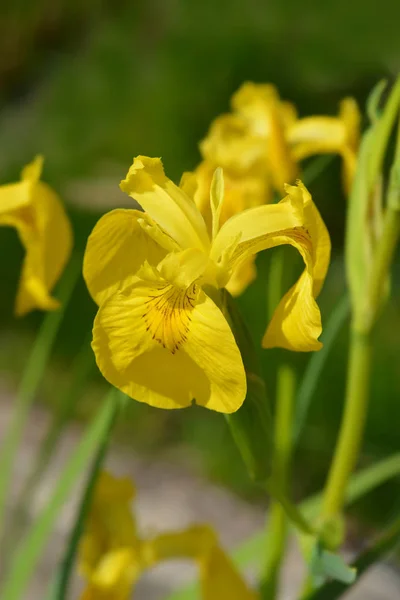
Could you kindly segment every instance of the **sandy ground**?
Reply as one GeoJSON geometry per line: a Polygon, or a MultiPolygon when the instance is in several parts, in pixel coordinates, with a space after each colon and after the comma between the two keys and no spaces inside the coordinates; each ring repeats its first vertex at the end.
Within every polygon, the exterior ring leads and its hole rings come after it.
{"type": "MultiPolygon", "coordinates": [[[[203,522],[212,524],[218,532],[225,547],[230,549],[263,527],[264,517],[262,510],[239,499],[226,490],[192,474],[183,467],[164,460],[148,460],[122,448],[113,447],[106,464],[113,472],[133,477],[138,491],[135,506],[140,531],[144,533],[182,528],[190,524],[203,522]]],[[[63,553],[65,540],[74,514],[75,501],[79,493],[77,488],[66,503],[55,527],[45,553],[23,600],[43,600],[47,587],[63,553]]],[[[137,586],[135,600],[161,600],[171,591],[192,580],[196,574],[195,568],[189,563],[179,561],[162,565],[145,575],[137,586]]],[[[400,600],[400,578],[389,564],[380,564],[369,571],[345,596],[346,600],[400,600]]],[[[80,437],[79,427],[71,427],[61,439],[57,453],[53,456],[50,468],[29,510],[28,518],[33,520],[46,502],[61,466],[80,437]]],[[[46,413],[35,408],[20,452],[14,474],[13,491],[17,492],[28,469],[34,449],[40,440],[46,424],[46,413]]],[[[293,541],[283,573],[281,600],[294,600],[299,590],[304,573],[302,561],[293,541]]],[[[4,389],[0,396],[0,441],[3,436],[9,419],[11,402],[4,389]]],[[[71,594],[71,600],[79,597],[80,582],[76,578],[71,594]]]]}

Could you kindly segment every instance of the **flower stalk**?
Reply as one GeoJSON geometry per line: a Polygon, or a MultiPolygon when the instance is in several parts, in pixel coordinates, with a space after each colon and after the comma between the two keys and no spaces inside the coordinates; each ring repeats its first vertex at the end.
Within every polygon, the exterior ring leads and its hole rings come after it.
{"type": "MultiPolygon", "coordinates": [[[[400,158],[400,129],[399,127],[394,162],[390,174],[389,189],[381,234],[373,249],[372,263],[369,268],[366,256],[359,255],[358,262],[362,267],[358,273],[350,267],[349,272],[350,286],[353,292],[353,305],[347,387],[345,401],[345,408],[337,444],[327,481],[322,508],[321,519],[322,526],[321,533],[326,543],[332,547],[337,547],[342,543],[343,531],[341,525],[340,516],[344,503],[345,490],[350,476],[358,460],[366,420],[371,372],[372,338],[374,327],[381,307],[387,295],[387,284],[394,253],[400,237],[400,189],[399,180],[400,158]],[[353,283],[358,276],[356,287],[353,283]]],[[[390,132],[389,124],[393,122],[399,109],[400,97],[400,89],[398,81],[393,90],[381,119],[376,122],[365,135],[365,141],[360,158],[359,170],[350,203],[348,230],[347,257],[350,263],[352,257],[350,237],[360,229],[360,221],[356,218],[361,214],[366,215],[372,195],[379,184],[380,174],[384,157],[381,143],[374,147],[374,142],[384,139],[387,145],[390,132]],[[369,178],[372,165],[375,179],[369,178]],[[358,214],[354,208],[358,206],[362,211],[358,214]]],[[[361,253],[371,241],[366,239],[369,230],[366,226],[361,246],[361,253]]]]}
{"type": "MultiPolygon", "coordinates": [[[[276,414],[274,428],[274,442],[273,475],[283,491],[287,494],[288,486],[290,461],[291,457],[293,433],[292,425],[293,421],[295,390],[295,383],[294,370],[284,363],[278,370],[277,385],[277,397],[276,414]]],[[[264,600],[273,600],[277,596],[280,570],[285,552],[288,529],[288,518],[283,507],[279,501],[273,499],[270,506],[267,530],[268,543],[266,551],[267,553],[261,585],[261,595],[264,600]]]]}
{"type": "Polygon", "coordinates": [[[347,387],[345,405],[345,410],[338,440],[325,491],[322,512],[323,519],[328,523],[332,523],[343,507],[345,492],[349,478],[355,466],[358,457],[363,434],[366,417],[370,375],[371,355],[372,346],[369,332],[361,333],[353,330],[351,334],[350,351],[347,387]]]}

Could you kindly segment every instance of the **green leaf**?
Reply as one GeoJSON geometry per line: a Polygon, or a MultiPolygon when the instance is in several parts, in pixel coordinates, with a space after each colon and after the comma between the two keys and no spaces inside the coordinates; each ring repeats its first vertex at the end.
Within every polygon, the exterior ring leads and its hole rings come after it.
{"type": "Polygon", "coordinates": [[[74,450],[55,485],[53,492],[47,504],[35,520],[12,560],[10,567],[6,575],[0,595],[2,600],[21,600],[27,585],[37,565],[43,550],[55,525],[59,512],[77,481],[80,474],[86,470],[100,442],[109,430],[110,424],[114,419],[116,399],[118,392],[112,389],[108,394],[94,419],[87,428],[82,438],[74,450]]]}
{"type": "Polygon", "coordinates": [[[61,305],[58,310],[47,313],[44,317],[33,348],[22,376],[20,387],[15,403],[13,416],[5,438],[1,447],[0,460],[0,539],[5,516],[6,499],[10,488],[10,483],[13,473],[14,460],[29,416],[29,411],[43,377],[60,326],[67,306],[81,272],[81,258],[75,256],[71,261],[60,283],[58,295],[61,305]]]}
{"type": "Polygon", "coordinates": [[[102,467],[109,446],[112,430],[120,408],[123,398],[123,393],[116,392],[117,399],[114,402],[114,412],[109,420],[103,436],[100,440],[96,455],[87,478],[86,483],[76,515],[75,521],[66,546],[66,551],[56,579],[55,585],[51,588],[54,600],[65,600],[67,597],[72,570],[78,546],[83,530],[85,521],[90,508],[93,493],[99,472],[102,467]]]}
{"type": "MultiPolygon", "coordinates": [[[[18,496],[18,500],[13,511],[12,520],[12,525],[20,519],[25,514],[25,508],[28,504],[49,464],[60,439],[65,428],[72,418],[77,403],[81,397],[83,389],[88,379],[95,362],[93,352],[90,346],[90,341],[92,336],[90,331],[90,335],[85,339],[81,349],[70,368],[71,373],[69,383],[60,392],[60,396],[52,414],[52,418],[44,438],[41,443],[39,450],[35,458],[33,466],[18,496]]],[[[10,530],[13,531],[13,525],[10,530]]]]}
{"type": "Polygon", "coordinates": [[[265,384],[260,374],[260,370],[253,342],[235,302],[226,290],[224,296],[224,313],[230,324],[242,356],[247,378],[247,393],[245,401],[239,410],[226,417],[232,436],[237,446],[251,478],[256,481],[265,482],[271,472],[272,444],[273,428],[271,410],[266,393],[265,384]]]}
{"type": "MultiPolygon", "coordinates": [[[[375,563],[381,560],[390,553],[400,546],[400,520],[398,517],[386,530],[381,537],[358,556],[351,566],[358,573],[358,578],[370,568],[375,563]]],[[[352,581],[332,581],[327,583],[307,596],[305,600],[335,600],[342,597],[342,594],[352,585],[352,581]]]]}
{"type": "Polygon", "coordinates": [[[331,552],[323,548],[320,544],[316,544],[313,553],[310,564],[311,575],[315,581],[316,585],[321,585],[327,579],[333,579],[346,584],[352,584],[356,578],[356,569],[348,566],[340,555],[331,552]]]}

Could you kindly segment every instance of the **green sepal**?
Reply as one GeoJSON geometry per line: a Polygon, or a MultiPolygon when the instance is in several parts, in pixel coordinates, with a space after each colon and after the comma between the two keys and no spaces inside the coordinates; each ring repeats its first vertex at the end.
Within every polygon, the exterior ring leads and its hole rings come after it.
{"type": "Polygon", "coordinates": [[[223,311],[231,327],[242,356],[247,378],[247,396],[242,406],[237,412],[225,416],[231,432],[251,478],[258,482],[265,482],[271,474],[272,444],[273,429],[271,408],[267,397],[265,385],[252,339],[235,302],[225,289],[223,295],[223,311]]]}

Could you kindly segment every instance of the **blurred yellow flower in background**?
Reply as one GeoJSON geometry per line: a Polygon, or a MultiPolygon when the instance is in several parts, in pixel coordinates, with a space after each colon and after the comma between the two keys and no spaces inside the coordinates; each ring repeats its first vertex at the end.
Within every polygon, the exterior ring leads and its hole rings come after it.
{"type": "MultiPolygon", "coordinates": [[[[348,193],[353,178],[360,135],[360,114],[356,101],[352,98],[346,98],[341,102],[338,116],[326,116],[322,115],[298,118],[295,106],[291,103],[281,100],[275,86],[268,84],[257,84],[246,81],[231,99],[232,113],[223,115],[215,119],[206,138],[199,144],[203,160],[196,172],[200,179],[205,173],[204,161],[212,169],[222,167],[226,176],[235,180],[251,177],[258,179],[262,195],[252,197],[252,204],[245,205],[264,204],[272,199],[272,189],[281,193],[286,183],[293,183],[300,171],[298,163],[304,159],[315,154],[338,153],[343,157],[345,186],[348,193]]],[[[206,206],[206,202],[199,200],[199,206],[206,206]]],[[[238,202],[238,210],[243,210],[238,202]]]]}
{"type": "Polygon", "coordinates": [[[286,188],[287,196],[279,203],[254,207],[237,214],[220,224],[224,202],[224,181],[221,169],[217,169],[209,189],[211,221],[208,227],[194,201],[196,187],[194,177],[184,177],[179,188],[166,177],[159,158],[136,157],[121,187],[139,203],[145,212],[134,210],[114,210],[102,217],[89,237],[84,259],[84,276],[90,293],[100,307],[94,324],[92,345],[100,371],[108,381],[134,399],[162,408],[182,408],[194,402],[219,412],[232,413],[240,407],[246,395],[246,378],[241,356],[232,331],[222,311],[219,289],[228,288],[233,275],[251,257],[261,250],[288,243],[300,252],[306,267],[299,280],[281,301],[263,339],[264,347],[278,346],[299,351],[320,349],[321,317],[315,298],[320,290],[329,264],[330,242],[326,228],[307,190],[301,183],[286,188]]]}
{"type": "Polygon", "coordinates": [[[50,186],[40,180],[44,160],[39,156],[23,169],[20,182],[0,186],[0,226],[10,226],[15,228],[24,247],[25,253],[15,307],[16,315],[21,316],[34,309],[51,310],[58,308],[59,302],[49,294],[63,271],[71,252],[73,237],[71,226],[60,199],[50,186]]]}
{"type": "MultiPolygon", "coordinates": [[[[225,187],[225,198],[220,217],[221,223],[248,208],[272,202],[276,193],[284,192],[286,183],[293,183],[300,172],[299,162],[315,154],[338,153],[343,157],[343,176],[345,191],[349,192],[354,175],[360,134],[360,115],[355,99],[347,98],[341,102],[339,116],[313,116],[299,119],[295,107],[292,103],[281,100],[275,86],[268,84],[257,84],[246,81],[232,97],[232,113],[221,115],[214,120],[206,137],[200,144],[200,150],[203,160],[191,175],[196,178],[197,184],[194,199],[210,230],[212,219],[209,197],[211,179],[216,168],[222,167],[224,171],[225,187]]],[[[250,256],[234,272],[227,287],[232,295],[237,296],[256,278],[255,256],[250,256]]]]}
{"type": "Polygon", "coordinates": [[[130,480],[125,478],[119,479],[103,471],[97,481],[89,514],[79,548],[79,572],[87,583],[79,600],[129,600],[136,584],[142,573],[161,561],[185,558],[195,560],[199,566],[202,600],[218,600],[224,596],[233,600],[256,600],[257,596],[247,585],[228,557],[219,545],[216,535],[208,526],[194,526],[182,531],[164,533],[151,538],[141,538],[137,533],[135,520],[132,511],[132,503],[135,492],[130,480]]]}
{"type": "Polygon", "coordinates": [[[315,116],[302,118],[292,124],[287,133],[288,142],[296,161],[300,161],[312,155],[338,153],[343,158],[343,181],[346,194],[350,191],[356,168],[357,155],[360,139],[360,129],[361,115],[356,101],[351,97],[343,99],[340,104],[339,115],[335,117],[325,116],[315,116]]]}
{"type": "Polygon", "coordinates": [[[135,495],[135,490],[130,480],[126,478],[114,478],[110,473],[102,472],[98,479],[93,497],[89,514],[85,524],[85,530],[80,543],[79,552],[79,570],[83,578],[88,582],[82,596],[82,600],[124,600],[130,597],[132,588],[139,575],[142,568],[140,554],[140,542],[137,536],[136,525],[131,509],[131,504],[135,495]]]}

